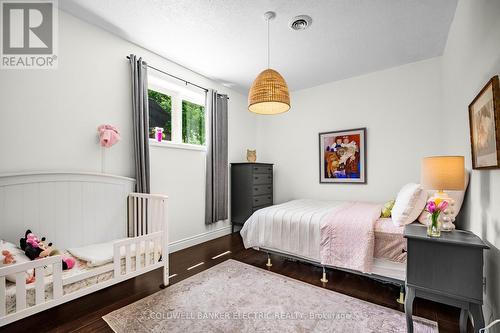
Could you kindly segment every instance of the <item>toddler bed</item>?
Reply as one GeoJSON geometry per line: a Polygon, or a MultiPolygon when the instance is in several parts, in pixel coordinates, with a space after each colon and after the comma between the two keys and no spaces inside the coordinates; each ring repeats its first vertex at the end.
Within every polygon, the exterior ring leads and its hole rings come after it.
{"type": "Polygon", "coordinates": [[[158,268],[163,270],[163,287],[168,286],[168,246],[166,212],[166,196],[162,195],[132,193],[135,183],[131,178],[100,174],[78,173],[43,173],[43,174],[0,175],[0,238],[14,244],[19,244],[19,239],[28,227],[38,234],[45,236],[59,248],[69,249],[62,254],[20,263],[14,263],[0,267],[0,327],[12,322],[158,268]],[[76,260],[75,267],[62,271],[62,258],[71,256],[76,260]],[[35,272],[35,281],[27,284],[26,271],[35,272]]]}
{"type": "MultiPolygon", "coordinates": [[[[62,255],[66,258],[70,257],[75,260],[75,266],[68,270],[63,271],[61,275],[62,279],[62,292],[63,296],[72,294],[77,291],[112,279],[114,275],[114,271],[113,258],[110,258],[110,262],[95,266],[89,262],[82,260],[78,257],[73,256],[70,252],[65,251],[62,255]]],[[[152,244],[152,250],[147,253],[141,251],[139,255],[139,265],[136,264],[136,256],[133,250],[130,259],[130,271],[136,271],[136,267],[139,268],[158,261],[161,254],[161,248],[154,249],[152,244]]],[[[6,301],[6,314],[11,314],[16,312],[16,283],[6,281],[6,289],[5,293],[6,301]]],[[[26,307],[30,307],[36,305],[36,283],[30,283],[25,285],[26,289],[26,307]]],[[[53,299],[54,295],[53,288],[53,284],[54,280],[52,274],[44,276],[44,291],[46,300],[53,299]]],[[[125,275],[127,270],[125,257],[122,249],[120,261],[120,271],[119,275],[125,275]]]]}

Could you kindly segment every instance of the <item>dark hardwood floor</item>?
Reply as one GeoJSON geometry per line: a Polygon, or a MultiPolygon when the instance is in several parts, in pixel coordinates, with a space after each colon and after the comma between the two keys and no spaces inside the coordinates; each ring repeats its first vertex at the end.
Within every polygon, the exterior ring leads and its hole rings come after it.
{"type": "MultiPolygon", "coordinates": [[[[106,314],[158,291],[161,280],[161,269],[151,272],[86,296],[0,328],[0,332],[112,332],[101,316],[106,314]]],[[[170,254],[170,274],[178,274],[170,279],[171,285],[231,258],[249,264],[266,269],[266,254],[253,250],[245,250],[239,233],[226,236],[170,254]],[[228,250],[232,253],[212,260],[211,258],[228,250]],[[205,264],[189,270],[186,269],[201,262],[205,264]]],[[[364,300],[401,311],[405,309],[395,301],[399,293],[398,287],[388,284],[384,284],[365,277],[336,270],[327,270],[329,281],[325,288],[364,300]]],[[[440,332],[458,332],[459,309],[416,298],[414,308],[414,314],[438,322],[440,332]]],[[[283,259],[272,255],[273,265],[271,270],[280,274],[318,286],[323,286],[319,280],[322,272],[321,268],[307,264],[283,259]]]]}

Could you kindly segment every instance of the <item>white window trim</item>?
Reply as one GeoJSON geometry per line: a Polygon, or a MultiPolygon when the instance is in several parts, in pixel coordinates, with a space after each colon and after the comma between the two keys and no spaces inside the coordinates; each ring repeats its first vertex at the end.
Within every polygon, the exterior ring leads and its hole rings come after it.
{"type": "MultiPolygon", "coordinates": [[[[201,98],[198,100],[196,99],[173,90],[167,89],[158,85],[149,83],[147,88],[170,96],[172,101],[171,103],[172,107],[171,114],[172,117],[171,122],[172,126],[171,141],[163,140],[165,141],[160,142],[150,138],[150,145],[157,147],[171,148],[192,150],[207,151],[207,142],[208,138],[207,127],[207,120],[208,122],[206,111],[205,114],[205,144],[203,145],[191,144],[182,142],[182,101],[184,100],[199,105],[203,105],[206,103],[200,104],[201,98]]],[[[205,112],[206,110],[206,104],[205,106],[205,112]]]]}
{"type": "Polygon", "coordinates": [[[199,145],[183,143],[175,143],[171,141],[165,141],[159,142],[154,139],[149,138],[149,142],[150,146],[156,147],[167,148],[182,149],[189,150],[202,151],[206,153],[207,149],[206,145],[199,145]]]}

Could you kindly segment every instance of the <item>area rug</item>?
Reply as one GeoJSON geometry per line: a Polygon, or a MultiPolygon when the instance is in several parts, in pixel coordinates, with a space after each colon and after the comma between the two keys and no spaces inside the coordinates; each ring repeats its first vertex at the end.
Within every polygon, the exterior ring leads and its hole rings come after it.
{"type": "MultiPolygon", "coordinates": [[[[406,325],[404,313],[315,286],[233,260],[228,260],[134,303],[113,312],[102,317],[116,333],[145,332],[281,332],[285,333],[308,332],[406,332],[406,325]]],[[[414,316],[415,332],[438,332],[437,323],[414,316]]]]}

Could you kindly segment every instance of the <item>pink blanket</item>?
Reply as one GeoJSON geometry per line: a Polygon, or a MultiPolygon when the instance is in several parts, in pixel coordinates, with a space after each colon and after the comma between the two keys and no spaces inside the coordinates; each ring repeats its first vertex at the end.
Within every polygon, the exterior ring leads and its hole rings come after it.
{"type": "Polygon", "coordinates": [[[351,269],[367,273],[372,273],[374,245],[374,226],[381,213],[381,205],[357,202],[349,202],[339,206],[326,217],[321,227],[321,241],[320,248],[321,264],[351,269]]]}

